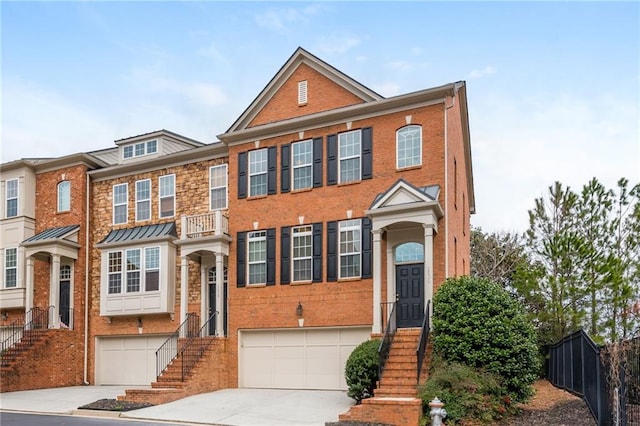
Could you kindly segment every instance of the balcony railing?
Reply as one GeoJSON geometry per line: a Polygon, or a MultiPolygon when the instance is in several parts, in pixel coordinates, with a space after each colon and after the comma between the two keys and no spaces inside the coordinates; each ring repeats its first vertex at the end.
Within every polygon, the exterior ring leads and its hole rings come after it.
{"type": "Polygon", "coordinates": [[[186,216],[182,216],[181,221],[181,239],[196,238],[219,235],[228,234],[229,230],[228,217],[222,214],[222,211],[215,211],[209,213],[197,215],[186,216]]]}

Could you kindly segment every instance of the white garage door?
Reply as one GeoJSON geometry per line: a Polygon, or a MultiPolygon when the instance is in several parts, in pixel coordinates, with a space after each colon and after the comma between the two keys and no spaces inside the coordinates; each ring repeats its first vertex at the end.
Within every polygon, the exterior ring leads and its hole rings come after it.
{"type": "Polygon", "coordinates": [[[346,361],[355,347],[370,338],[371,328],[346,328],[342,329],[271,330],[267,331],[242,331],[240,337],[239,376],[239,386],[253,388],[317,389],[332,390],[342,390],[347,388],[344,376],[344,369],[346,361]]]}
{"type": "Polygon", "coordinates": [[[156,361],[155,352],[165,341],[168,336],[108,337],[97,338],[96,381],[98,385],[117,385],[136,386],[147,385],[156,380],[156,361]]]}

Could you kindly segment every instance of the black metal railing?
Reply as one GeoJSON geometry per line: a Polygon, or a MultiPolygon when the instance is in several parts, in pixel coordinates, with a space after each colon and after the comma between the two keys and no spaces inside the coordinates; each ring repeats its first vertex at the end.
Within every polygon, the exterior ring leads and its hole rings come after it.
{"type": "Polygon", "coordinates": [[[384,331],[386,327],[389,316],[389,313],[395,303],[395,302],[391,301],[393,302],[383,302],[380,304],[381,306],[380,330],[384,331]]]}
{"type": "Polygon", "coordinates": [[[430,307],[431,301],[429,300],[427,304],[422,325],[421,328],[421,332],[416,352],[417,358],[417,383],[419,386],[420,380],[420,376],[425,356],[426,356],[426,349],[429,341],[430,323],[430,307]]]}
{"type": "Polygon", "coordinates": [[[389,354],[392,343],[397,330],[397,324],[395,311],[397,303],[395,301],[392,306],[391,310],[381,343],[378,349],[379,361],[378,374],[378,378],[381,379],[389,354]]]}
{"type": "Polygon", "coordinates": [[[12,322],[5,330],[6,336],[2,342],[0,351],[4,356],[5,352],[19,342],[30,345],[37,341],[41,336],[45,334],[49,327],[49,321],[54,306],[50,306],[46,308],[35,307],[25,313],[25,317],[12,322]]]}
{"type": "Polygon", "coordinates": [[[200,328],[197,333],[189,338],[178,352],[177,359],[181,361],[181,381],[184,381],[186,376],[200,359],[213,340],[213,336],[208,335],[209,325],[216,320],[215,319],[217,312],[214,312],[200,328]]]}
{"type": "Polygon", "coordinates": [[[620,364],[620,387],[617,392],[618,400],[618,409],[616,413],[621,425],[640,425],[640,336],[620,342],[624,357],[623,361],[620,364]]]}
{"type": "Polygon", "coordinates": [[[577,330],[549,348],[549,361],[547,377],[553,385],[567,390],[583,398],[587,405],[598,426],[607,426],[611,424],[611,408],[606,376],[605,366],[600,355],[600,349],[583,330],[577,330]]]}
{"type": "Polygon", "coordinates": [[[188,313],[185,320],[180,324],[174,333],[172,333],[156,352],[156,376],[160,376],[167,367],[177,356],[181,348],[178,347],[180,337],[190,338],[198,333],[199,325],[199,316],[194,313],[188,313]]]}

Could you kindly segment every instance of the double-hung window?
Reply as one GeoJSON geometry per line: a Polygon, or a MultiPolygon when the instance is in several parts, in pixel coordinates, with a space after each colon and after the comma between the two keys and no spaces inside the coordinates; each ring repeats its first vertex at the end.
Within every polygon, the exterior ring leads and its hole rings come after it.
{"type": "Polygon", "coordinates": [[[312,166],[313,162],[313,141],[311,140],[297,142],[292,144],[292,155],[293,177],[293,190],[297,190],[307,188],[311,188],[313,184],[312,166]]]}
{"type": "Polygon", "coordinates": [[[254,231],[248,233],[248,268],[249,284],[267,283],[267,250],[266,231],[254,231]]]}
{"type": "Polygon", "coordinates": [[[344,183],[361,180],[361,131],[359,130],[338,134],[338,141],[339,169],[339,183],[344,183]]]}
{"type": "Polygon", "coordinates": [[[127,223],[128,219],[128,186],[127,182],[122,184],[114,185],[113,188],[113,223],[118,224],[127,223]]]}
{"type": "Polygon", "coordinates": [[[312,235],[312,225],[306,225],[292,228],[292,259],[293,281],[312,281],[312,258],[313,254],[312,235]]]}
{"type": "Polygon", "coordinates": [[[210,209],[213,210],[227,209],[227,178],[228,180],[227,164],[224,164],[210,167],[210,209]]]}
{"type": "Polygon", "coordinates": [[[159,178],[159,218],[172,217],[175,215],[175,177],[174,173],[169,175],[161,176],[159,178]]]}
{"type": "Polygon", "coordinates": [[[144,249],[145,257],[145,291],[152,291],[159,290],[159,279],[160,257],[160,252],[159,247],[149,247],[144,249]]]}
{"type": "Polygon", "coordinates": [[[116,251],[108,253],[108,294],[118,294],[122,292],[122,251],[116,251]]]}
{"type": "Polygon", "coordinates": [[[14,217],[18,216],[18,179],[12,179],[6,181],[6,196],[5,194],[6,202],[6,210],[5,210],[7,218],[14,217]]]}
{"type": "Polygon", "coordinates": [[[140,249],[130,249],[126,251],[126,289],[127,293],[136,292],[140,292],[140,280],[141,262],[141,258],[140,249]]]}
{"type": "Polygon", "coordinates": [[[422,165],[421,164],[422,152],[422,128],[418,125],[410,125],[402,128],[396,132],[397,164],[397,168],[402,168],[422,165]]]}
{"type": "Polygon", "coordinates": [[[268,151],[265,147],[265,149],[254,150],[249,152],[249,196],[259,196],[267,194],[268,151]]]}
{"type": "Polygon", "coordinates": [[[4,263],[4,268],[5,288],[13,288],[17,287],[17,248],[5,248],[4,252],[5,256],[4,263]]]}
{"type": "Polygon", "coordinates": [[[135,197],[136,199],[136,221],[143,221],[151,219],[151,179],[146,179],[144,180],[136,181],[135,185],[136,187],[135,197]]]}
{"type": "Polygon", "coordinates": [[[339,222],[339,239],[338,243],[339,251],[339,278],[345,278],[360,277],[361,273],[361,222],[358,218],[339,222]]]}
{"type": "Polygon", "coordinates": [[[70,211],[71,208],[70,205],[71,192],[70,194],[71,185],[70,181],[63,181],[58,184],[57,188],[58,204],[57,209],[58,207],[58,212],[70,211]]]}

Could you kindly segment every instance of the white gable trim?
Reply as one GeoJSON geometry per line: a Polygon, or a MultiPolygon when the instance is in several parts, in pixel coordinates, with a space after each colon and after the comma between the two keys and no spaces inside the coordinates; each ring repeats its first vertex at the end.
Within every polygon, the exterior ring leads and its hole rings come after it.
{"type": "Polygon", "coordinates": [[[424,193],[413,186],[402,180],[399,180],[369,209],[374,210],[386,207],[399,205],[403,204],[423,202],[426,203],[433,203],[434,200],[432,199],[424,193]]]}

